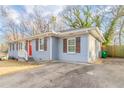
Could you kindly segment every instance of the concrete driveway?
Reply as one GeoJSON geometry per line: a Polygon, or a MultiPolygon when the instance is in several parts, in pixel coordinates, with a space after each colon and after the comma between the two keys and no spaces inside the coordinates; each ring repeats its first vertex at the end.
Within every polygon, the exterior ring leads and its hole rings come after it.
{"type": "Polygon", "coordinates": [[[112,62],[108,62],[105,59],[103,64],[80,64],[62,63],[44,63],[44,65],[42,65],[36,68],[30,70],[18,72],[16,73],[3,76],[0,76],[0,87],[25,87],[23,88],[30,87],[66,87],[70,88],[75,87],[81,87],[79,88],[88,87],[124,87],[124,62],[122,62],[124,60],[123,58],[121,62],[115,62],[111,63],[112,62]]]}
{"type": "Polygon", "coordinates": [[[24,71],[30,69],[32,69],[39,66],[38,64],[25,62],[19,62],[15,60],[7,60],[5,61],[0,61],[0,76],[3,75],[9,74],[17,72],[24,70],[24,71]]]}

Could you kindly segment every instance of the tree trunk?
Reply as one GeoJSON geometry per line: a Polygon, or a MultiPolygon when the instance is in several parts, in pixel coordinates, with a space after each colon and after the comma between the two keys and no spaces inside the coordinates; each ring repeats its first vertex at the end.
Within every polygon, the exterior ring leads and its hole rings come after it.
{"type": "Polygon", "coordinates": [[[121,47],[121,36],[124,24],[124,20],[123,22],[120,29],[119,34],[119,44],[121,47]]]}

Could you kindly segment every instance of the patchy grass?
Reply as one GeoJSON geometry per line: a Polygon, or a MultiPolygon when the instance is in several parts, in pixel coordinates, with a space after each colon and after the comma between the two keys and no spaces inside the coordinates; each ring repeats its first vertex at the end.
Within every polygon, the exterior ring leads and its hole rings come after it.
{"type": "Polygon", "coordinates": [[[7,61],[0,61],[0,76],[3,75],[12,73],[25,70],[32,69],[40,66],[40,65],[28,63],[26,62],[20,62],[13,60],[9,60],[7,61]]]}
{"type": "Polygon", "coordinates": [[[95,61],[94,64],[102,64],[102,62],[103,64],[102,59],[99,59],[95,61]]]}

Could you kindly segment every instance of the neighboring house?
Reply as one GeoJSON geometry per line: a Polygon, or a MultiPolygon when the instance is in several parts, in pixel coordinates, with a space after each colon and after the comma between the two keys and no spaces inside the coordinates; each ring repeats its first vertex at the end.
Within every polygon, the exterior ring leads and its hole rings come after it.
{"type": "Polygon", "coordinates": [[[0,50],[0,60],[7,60],[8,58],[7,53],[1,52],[0,50]]]}
{"type": "Polygon", "coordinates": [[[42,33],[42,34],[30,37],[31,38],[24,38],[26,39],[10,42],[9,43],[10,48],[9,51],[9,57],[20,58],[25,58],[27,61],[29,57],[31,57],[37,61],[46,60],[59,60],[63,61],[84,62],[93,62],[100,58],[101,50],[101,44],[104,40],[104,38],[101,32],[98,28],[94,27],[90,28],[80,29],[78,29],[60,32],[54,32],[54,31],[42,33]]]}
{"type": "Polygon", "coordinates": [[[8,47],[7,46],[9,45],[5,44],[0,44],[0,60],[7,59],[8,58],[7,53],[8,47]]]}

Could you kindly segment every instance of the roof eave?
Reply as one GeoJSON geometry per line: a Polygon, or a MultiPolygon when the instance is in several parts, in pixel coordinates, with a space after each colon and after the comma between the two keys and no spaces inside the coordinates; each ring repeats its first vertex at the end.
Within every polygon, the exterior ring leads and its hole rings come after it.
{"type": "Polygon", "coordinates": [[[78,36],[83,34],[90,33],[94,35],[95,36],[93,33],[95,32],[93,32],[95,29],[96,34],[97,32],[98,37],[102,43],[103,42],[105,41],[105,40],[102,33],[100,31],[97,27],[90,27],[92,28],[79,29],[66,32],[54,32],[54,31],[43,33],[39,35],[37,35],[30,37],[20,40],[11,41],[10,43],[13,42],[18,42],[22,41],[31,40],[38,38],[48,37],[52,36],[59,37],[63,37],[74,36],[78,36]]]}
{"type": "Polygon", "coordinates": [[[67,37],[80,36],[80,35],[88,33],[87,29],[86,31],[80,31],[70,32],[66,33],[68,32],[58,33],[57,37],[63,37],[61,38],[67,37]]]}
{"type": "Polygon", "coordinates": [[[102,40],[100,41],[103,42],[105,41],[105,39],[102,33],[99,29],[98,27],[94,28],[96,29],[96,31],[100,36],[102,40]]]}

